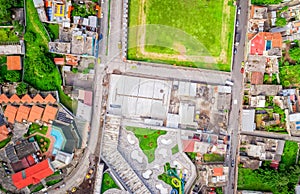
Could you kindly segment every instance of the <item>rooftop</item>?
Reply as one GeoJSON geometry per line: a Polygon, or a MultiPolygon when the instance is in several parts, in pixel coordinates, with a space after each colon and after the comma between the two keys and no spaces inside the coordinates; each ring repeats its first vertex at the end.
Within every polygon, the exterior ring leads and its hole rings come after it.
{"type": "Polygon", "coordinates": [[[246,110],[244,109],[242,113],[242,131],[254,131],[254,129],[256,128],[255,121],[254,123],[255,119],[255,111],[254,109],[246,110]]]}
{"type": "Polygon", "coordinates": [[[19,56],[7,56],[7,70],[20,70],[22,69],[21,62],[21,57],[19,56]]]}
{"type": "Polygon", "coordinates": [[[47,122],[54,120],[58,111],[58,109],[52,106],[48,105],[45,108],[44,113],[42,119],[42,121],[47,122]]]}
{"type": "Polygon", "coordinates": [[[17,107],[11,105],[7,105],[7,106],[5,110],[4,114],[7,119],[9,123],[14,123],[15,121],[16,114],[18,109],[17,107]]]}
{"type": "Polygon", "coordinates": [[[15,120],[20,123],[24,120],[27,120],[28,117],[31,109],[29,107],[22,105],[21,105],[18,110],[16,117],[16,118],[15,120]]]}
{"type": "Polygon", "coordinates": [[[262,32],[260,32],[254,36],[250,41],[250,54],[253,55],[257,54],[260,55],[264,55],[264,51],[268,51],[273,48],[281,48],[282,46],[282,37],[280,33],[262,32]],[[267,42],[268,40],[268,44],[267,42]]]}
{"type": "Polygon", "coordinates": [[[264,74],[261,72],[252,72],[251,77],[251,84],[255,85],[259,85],[263,84],[264,74]]]}
{"type": "Polygon", "coordinates": [[[49,160],[45,160],[32,166],[20,172],[13,174],[12,177],[13,184],[19,189],[23,188],[31,184],[33,184],[33,185],[37,184],[42,180],[48,176],[52,175],[54,173],[54,169],[52,168],[49,160]]]}
{"type": "Polygon", "coordinates": [[[32,106],[28,119],[29,122],[34,122],[38,120],[42,120],[41,119],[44,109],[38,106],[34,105],[35,106],[32,106]]]}

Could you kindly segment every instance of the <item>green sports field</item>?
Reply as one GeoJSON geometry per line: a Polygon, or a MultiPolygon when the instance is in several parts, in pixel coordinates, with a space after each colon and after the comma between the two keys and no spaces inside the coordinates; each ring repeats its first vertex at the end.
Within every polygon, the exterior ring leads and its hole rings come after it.
{"type": "Polygon", "coordinates": [[[231,57],[231,51],[233,39],[234,21],[235,8],[231,1],[217,0],[163,0],[129,0],[129,22],[128,59],[158,62],[162,62],[172,64],[227,71],[230,71],[231,57]]]}

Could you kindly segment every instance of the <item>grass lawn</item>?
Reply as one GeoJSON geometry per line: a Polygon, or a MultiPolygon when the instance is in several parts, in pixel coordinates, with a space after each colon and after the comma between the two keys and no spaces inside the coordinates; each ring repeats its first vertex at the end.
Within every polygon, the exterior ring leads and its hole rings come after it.
{"type": "Polygon", "coordinates": [[[7,28],[0,28],[0,42],[19,42],[19,37],[15,34],[13,29],[7,28]]]}
{"type": "Polygon", "coordinates": [[[58,39],[59,37],[59,25],[57,24],[51,24],[45,23],[47,24],[44,24],[52,40],[52,41],[58,39]]]}
{"type": "Polygon", "coordinates": [[[129,3],[129,44],[128,59],[159,62],[163,62],[183,66],[187,66],[212,69],[217,69],[226,71],[230,71],[232,44],[233,38],[235,8],[231,2],[220,0],[211,1],[209,0],[193,0],[189,1],[171,0],[149,0],[145,2],[143,9],[141,8],[143,0],[131,0],[129,3]],[[153,54],[152,57],[143,56],[136,41],[141,38],[138,32],[139,30],[134,27],[146,23],[145,51],[153,54]],[[169,56],[181,54],[188,56],[198,56],[197,58],[181,60],[172,58],[169,56]],[[217,63],[208,62],[199,56],[211,56],[216,58],[217,63]],[[160,54],[169,54],[163,57],[158,55],[154,56],[153,53],[160,54]],[[142,22],[142,9],[146,18],[142,22]]]}
{"type": "Polygon", "coordinates": [[[290,141],[286,141],[285,144],[283,154],[281,160],[280,165],[284,165],[285,168],[287,168],[295,164],[297,155],[298,148],[298,144],[296,142],[290,141]]]}
{"type": "Polygon", "coordinates": [[[176,146],[175,146],[171,149],[172,151],[172,155],[173,155],[179,152],[179,149],[177,144],[176,146]]]}
{"type": "Polygon", "coordinates": [[[139,145],[142,150],[147,157],[148,159],[148,163],[151,163],[155,158],[155,151],[157,147],[157,138],[161,135],[163,135],[167,133],[166,131],[149,129],[144,128],[132,127],[127,127],[125,128],[129,131],[132,131],[139,140],[139,145]]]}
{"type": "Polygon", "coordinates": [[[48,186],[51,186],[56,184],[62,181],[64,179],[59,179],[57,180],[53,180],[46,182],[47,187],[48,186]]]}
{"type": "Polygon", "coordinates": [[[204,161],[207,162],[223,162],[224,160],[224,156],[222,156],[218,154],[213,154],[213,153],[211,154],[204,154],[203,157],[204,161]]]}
{"type": "Polygon", "coordinates": [[[10,142],[11,138],[8,138],[0,142],[0,149],[4,147],[10,142]]]}
{"type": "Polygon", "coordinates": [[[43,189],[45,187],[41,184],[39,184],[35,189],[30,192],[32,193],[37,192],[43,189]]]}
{"type": "Polygon", "coordinates": [[[119,188],[115,182],[112,178],[108,173],[104,173],[103,176],[102,181],[101,194],[110,189],[114,188],[119,189],[119,188]]]}
{"type": "Polygon", "coordinates": [[[47,151],[49,147],[50,143],[50,139],[44,137],[39,135],[35,135],[34,137],[40,148],[43,153],[47,151]]]}
{"type": "Polygon", "coordinates": [[[41,126],[35,123],[31,124],[28,130],[27,134],[30,135],[36,133],[36,132],[39,133],[46,135],[46,134],[48,130],[48,126],[41,126]]]}

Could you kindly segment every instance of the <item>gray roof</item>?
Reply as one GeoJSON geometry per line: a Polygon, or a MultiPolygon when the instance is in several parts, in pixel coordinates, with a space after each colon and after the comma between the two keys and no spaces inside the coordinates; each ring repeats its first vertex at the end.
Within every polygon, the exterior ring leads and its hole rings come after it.
{"type": "Polygon", "coordinates": [[[39,149],[36,143],[35,142],[31,142],[23,141],[22,143],[15,145],[15,149],[19,159],[21,159],[29,155],[35,153],[38,149],[39,151],[39,149]]]}
{"type": "Polygon", "coordinates": [[[245,110],[244,108],[242,116],[242,131],[248,131],[253,132],[256,127],[255,122],[254,124],[255,116],[255,110],[253,109],[249,110],[245,110]]]}
{"type": "Polygon", "coordinates": [[[16,153],[14,146],[11,144],[10,144],[5,148],[5,152],[9,160],[13,163],[13,162],[17,162],[19,159],[16,153]]]}
{"type": "Polygon", "coordinates": [[[64,125],[55,121],[53,122],[53,126],[61,129],[66,139],[66,142],[63,149],[61,150],[68,153],[72,153],[73,152],[75,148],[79,148],[79,138],[76,131],[74,130],[74,126],[72,125],[64,125]]]}

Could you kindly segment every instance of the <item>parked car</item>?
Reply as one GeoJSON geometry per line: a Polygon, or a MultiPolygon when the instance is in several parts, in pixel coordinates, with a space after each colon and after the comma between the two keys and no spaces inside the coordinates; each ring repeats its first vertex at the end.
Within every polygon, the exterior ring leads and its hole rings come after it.
{"type": "Polygon", "coordinates": [[[239,25],[239,20],[236,20],[236,27],[240,26],[239,25]]]}
{"type": "Polygon", "coordinates": [[[243,74],[244,72],[244,68],[241,68],[240,72],[243,74]]]}
{"type": "Polygon", "coordinates": [[[239,8],[238,6],[237,14],[240,14],[241,10],[240,6],[239,8]]]}
{"type": "Polygon", "coordinates": [[[6,174],[10,174],[13,173],[9,170],[5,170],[6,174]]]}
{"type": "Polygon", "coordinates": [[[237,49],[235,47],[234,49],[234,54],[238,53],[237,52],[237,49]]]}
{"type": "Polygon", "coordinates": [[[234,160],[231,161],[231,166],[234,167],[234,160]]]}

